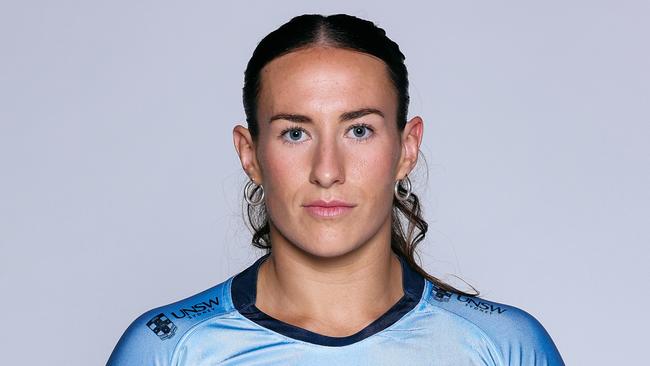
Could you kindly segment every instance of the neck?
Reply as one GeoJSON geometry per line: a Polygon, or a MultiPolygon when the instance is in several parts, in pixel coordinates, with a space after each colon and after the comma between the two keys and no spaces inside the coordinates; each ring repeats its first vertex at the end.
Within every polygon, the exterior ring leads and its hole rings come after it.
{"type": "Polygon", "coordinates": [[[377,318],[384,313],[403,296],[401,264],[399,260],[390,248],[390,226],[386,235],[378,235],[367,243],[348,253],[334,257],[323,258],[309,254],[280,237],[274,241],[273,229],[271,230],[273,246],[272,254],[261,266],[258,272],[256,305],[260,310],[280,320],[320,333],[340,336],[352,334],[377,318]]]}

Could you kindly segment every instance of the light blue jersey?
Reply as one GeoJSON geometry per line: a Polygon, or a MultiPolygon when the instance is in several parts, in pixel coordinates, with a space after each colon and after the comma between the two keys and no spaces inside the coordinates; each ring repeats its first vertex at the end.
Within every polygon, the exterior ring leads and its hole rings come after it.
{"type": "Polygon", "coordinates": [[[523,365],[527,366],[564,365],[559,353],[548,333],[534,317],[519,308],[480,299],[443,291],[417,273],[401,257],[404,296],[384,314],[369,325],[355,334],[344,337],[332,337],[318,334],[273,318],[259,310],[255,305],[256,285],[259,266],[269,255],[265,255],[245,270],[214,287],[181,301],[146,312],[131,324],[120,339],[108,361],[108,366],[119,366],[288,365],[313,365],[317,366],[350,365],[523,365]]]}

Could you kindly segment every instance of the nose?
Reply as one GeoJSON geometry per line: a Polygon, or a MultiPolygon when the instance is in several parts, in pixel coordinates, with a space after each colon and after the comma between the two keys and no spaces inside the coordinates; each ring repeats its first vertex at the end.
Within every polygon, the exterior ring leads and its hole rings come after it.
{"type": "Polygon", "coordinates": [[[343,157],[335,141],[327,140],[323,140],[318,143],[313,157],[312,168],[310,175],[310,182],[321,186],[327,188],[337,183],[341,184],[345,181],[344,174],[344,164],[343,157]]]}

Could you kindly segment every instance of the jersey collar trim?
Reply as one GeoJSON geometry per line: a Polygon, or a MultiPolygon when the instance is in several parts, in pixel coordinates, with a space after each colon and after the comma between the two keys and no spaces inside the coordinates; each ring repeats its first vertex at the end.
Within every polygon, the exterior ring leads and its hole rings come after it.
{"type": "Polygon", "coordinates": [[[358,342],[375,334],[395,323],[416,306],[421,300],[426,280],[410,266],[403,258],[398,255],[402,268],[402,280],[404,295],[386,312],[370,324],[353,335],[342,337],[335,337],[319,334],[284,322],[274,318],[258,309],[255,305],[257,277],[259,268],[262,262],[267,259],[270,254],[266,254],[260,258],[248,268],[233,277],[231,288],[231,295],[234,307],[241,315],[263,327],[291,338],[306,342],[327,346],[345,346],[358,342]]]}

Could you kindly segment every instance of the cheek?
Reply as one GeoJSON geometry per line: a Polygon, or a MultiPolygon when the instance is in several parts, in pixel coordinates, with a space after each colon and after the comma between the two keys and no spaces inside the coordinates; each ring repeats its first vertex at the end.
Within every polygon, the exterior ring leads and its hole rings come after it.
{"type": "MultiPolygon", "coordinates": [[[[392,193],[394,182],[393,178],[396,172],[397,161],[399,156],[397,150],[388,145],[377,148],[370,148],[362,154],[357,151],[354,156],[358,156],[360,158],[350,161],[349,178],[350,182],[360,187],[361,191],[365,192],[367,199],[379,205],[383,204],[392,193]]],[[[392,201],[388,201],[392,206],[392,201]]]]}
{"type": "Polygon", "coordinates": [[[263,154],[260,158],[267,201],[270,210],[272,206],[292,204],[295,199],[295,195],[298,190],[308,179],[302,156],[286,148],[270,147],[263,150],[263,154]]]}

